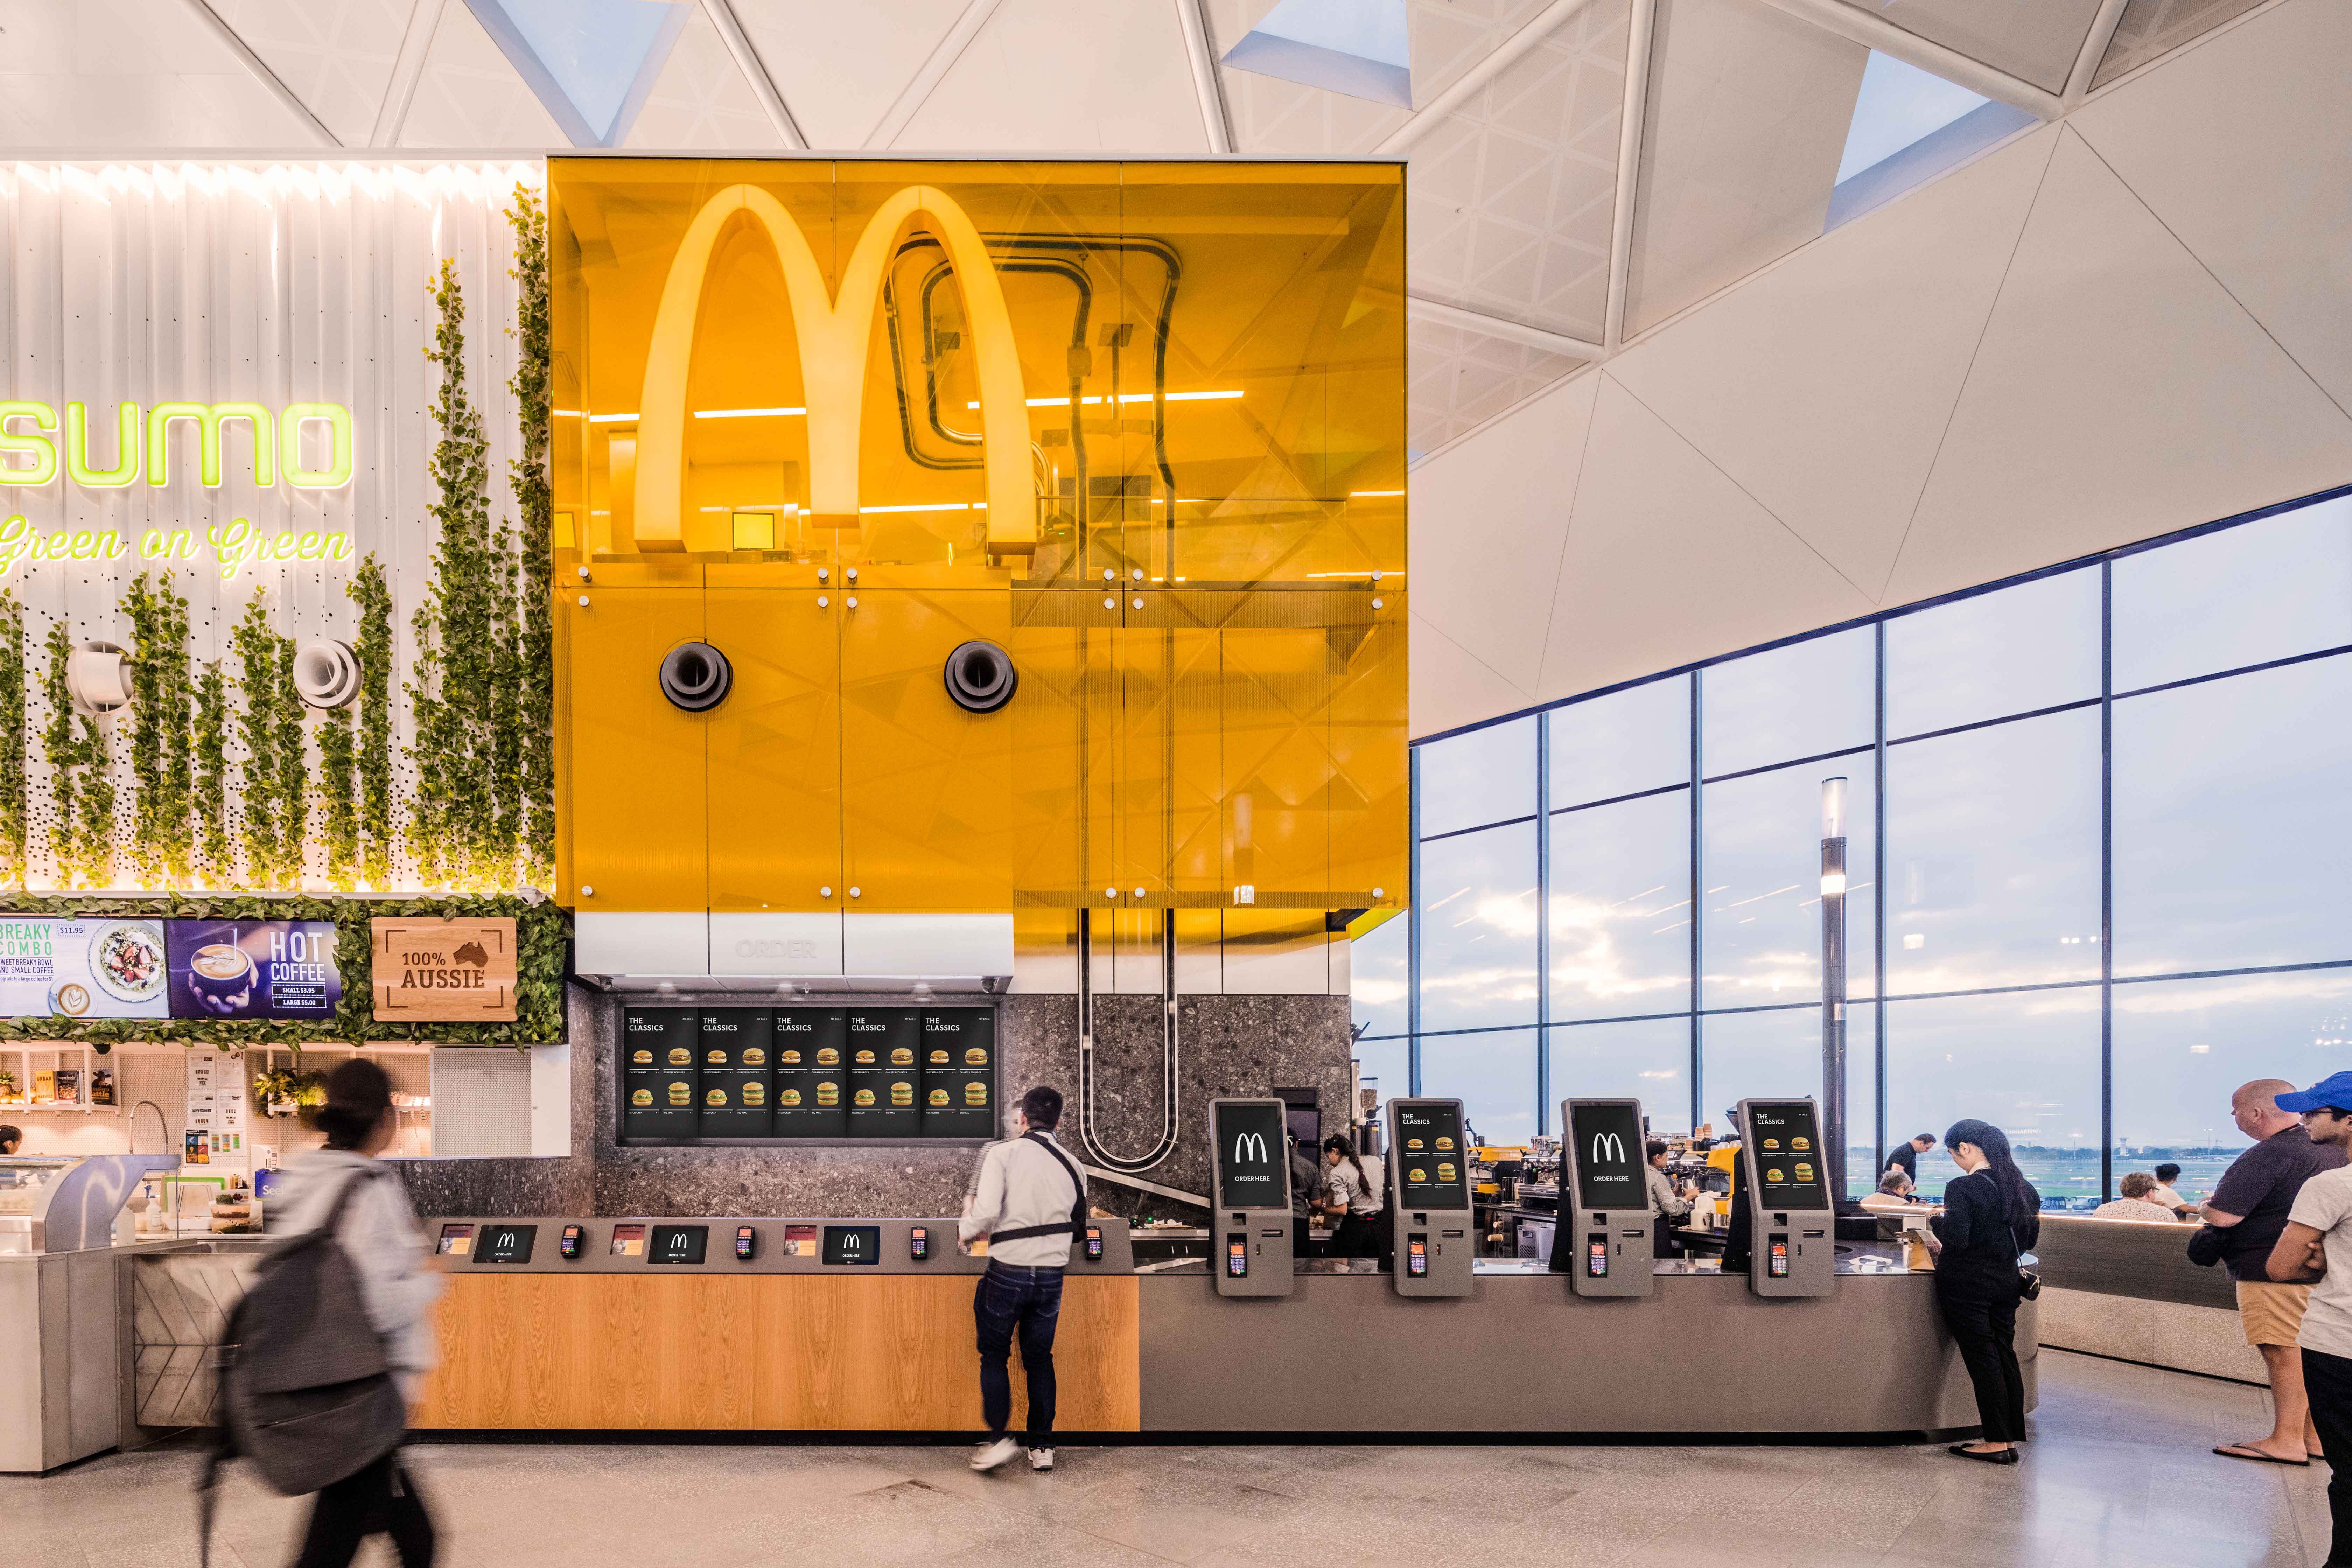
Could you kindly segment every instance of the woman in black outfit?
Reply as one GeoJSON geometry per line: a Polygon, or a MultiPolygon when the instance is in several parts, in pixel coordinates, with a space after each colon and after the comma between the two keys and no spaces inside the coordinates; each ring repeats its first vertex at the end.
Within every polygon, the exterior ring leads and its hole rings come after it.
{"type": "Polygon", "coordinates": [[[1935,1275],[1937,1300],[1971,1378],[1982,1424],[1982,1439],[1949,1447],[1955,1456],[2008,1466],[2020,1462],[2014,1445],[2026,1439],[2021,1372],[2014,1348],[2015,1320],[2021,1295],[2019,1255],[2038,1242],[2040,1195],[2018,1169],[2004,1132],[1972,1118],[1954,1123],[1945,1136],[1946,1148],[1964,1173],[1947,1184],[1944,1214],[1929,1221],[1936,1242],[1935,1275]]]}

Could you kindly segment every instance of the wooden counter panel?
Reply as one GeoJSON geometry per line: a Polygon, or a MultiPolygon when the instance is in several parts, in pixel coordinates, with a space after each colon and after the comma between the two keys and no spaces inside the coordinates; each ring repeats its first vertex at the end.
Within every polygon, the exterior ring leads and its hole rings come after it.
{"type": "MultiPolygon", "coordinates": [[[[978,1431],[982,1426],[971,1303],[975,1277],[469,1274],[456,1275],[437,1311],[442,1365],[425,1385],[415,1423],[420,1427],[478,1429],[978,1431]]],[[[1132,1278],[1068,1279],[1055,1344],[1059,1427],[1075,1431],[1135,1431],[1139,1422],[1138,1281],[1132,1278]]],[[[1026,1400],[1016,1343],[1013,1358],[1014,1430],[1023,1421],[1026,1400]]]]}

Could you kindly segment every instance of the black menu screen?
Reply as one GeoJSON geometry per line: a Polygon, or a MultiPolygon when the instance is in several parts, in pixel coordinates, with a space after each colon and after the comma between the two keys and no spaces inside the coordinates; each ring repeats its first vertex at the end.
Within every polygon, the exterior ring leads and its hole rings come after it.
{"type": "Polygon", "coordinates": [[[1644,1146],[1638,1108],[1630,1101],[1573,1101],[1570,1105],[1570,1134],[1576,1163],[1578,1204],[1590,1210],[1647,1209],[1644,1146]]]}
{"type": "Polygon", "coordinates": [[[1218,1165],[1218,1206],[1223,1209],[1287,1210],[1290,1203],[1284,1107],[1276,1101],[1221,1102],[1213,1108],[1213,1127],[1218,1165]]]}
{"type": "Polygon", "coordinates": [[[1407,1209],[1467,1210],[1471,1207],[1462,1114],[1458,1100],[1402,1100],[1395,1102],[1397,1125],[1393,1133],[1397,1169],[1401,1173],[1399,1203],[1407,1209]]]}
{"type": "Polygon", "coordinates": [[[1751,1144],[1758,1203],[1766,1209],[1827,1210],[1831,1205],[1814,1104],[1803,1101],[1748,1101],[1747,1134],[1751,1144]]]}

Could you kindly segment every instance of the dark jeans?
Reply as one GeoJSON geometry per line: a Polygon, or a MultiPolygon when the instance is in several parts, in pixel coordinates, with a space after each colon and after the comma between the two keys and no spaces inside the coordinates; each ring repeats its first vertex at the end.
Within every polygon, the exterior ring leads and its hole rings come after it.
{"type": "Polygon", "coordinates": [[[2013,1347],[2018,1300],[1992,1300],[1971,1295],[1952,1296],[1938,1292],[1938,1302],[1970,1377],[1980,1415],[1984,1442],[2022,1441],[2026,1438],[2021,1369],[2013,1347]]]}
{"type": "Polygon", "coordinates": [[[395,1451],[317,1493],[307,1532],[294,1568],[348,1568],[365,1536],[388,1532],[403,1568],[431,1568],[436,1557],[436,1531],[424,1502],[395,1451]]]}
{"type": "Polygon", "coordinates": [[[1017,1331],[1027,1388],[1026,1442],[1032,1449],[1050,1446],[1057,1402],[1053,1351],[1062,1298],[1063,1269],[1049,1268],[1024,1268],[991,1261],[976,1289],[973,1310],[977,1328],[983,1415],[991,1436],[1003,1436],[1009,1426],[1012,1396],[1007,1360],[1017,1331]]]}
{"type": "Polygon", "coordinates": [[[2333,1539],[2326,1563],[2338,1568],[2352,1568],[2352,1360],[2305,1348],[2299,1352],[2311,1417],[2330,1464],[2328,1498],[2333,1522],[2333,1539]]]}
{"type": "Polygon", "coordinates": [[[1338,1258],[1380,1258],[1382,1252],[1381,1230],[1374,1217],[1351,1214],[1344,1218],[1335,1231],[1330,1245],[1331,1256],[1338,1258]]]}

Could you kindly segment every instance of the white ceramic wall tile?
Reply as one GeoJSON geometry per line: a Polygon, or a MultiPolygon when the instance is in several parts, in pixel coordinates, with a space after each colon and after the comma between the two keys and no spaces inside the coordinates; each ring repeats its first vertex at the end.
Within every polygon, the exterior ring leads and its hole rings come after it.
{"type": "Polygon", "coordinates": [[[1610,362],[1609,373],[1874,597],[1885,585],[2058,135],[2044,128],[1860,222],[1847,226],[1610,362]]]}
{"type": "Polygon", "coordinates": [[[1858,616],[1874,607],[1866,596],[1604,371],[1561,563],[1538,693],[1546,701],[1858,616]]]}
{"type": "Polygon", "coordinates": [[[2341,484],[2352,469],[2352,423],[2075,133],[2063,131],[1887,590],[1888,603],[1907,602],[2341,484]]]}
{"type": "Polygon", "coordinates": [[[2277,342],[2344,407],[2352,408],[2352,330],[2347,330],[2347,257],[2352,257],[2352,132],[2347,132],[2346,61],[2352,57],[2352,7],[2331,0],[2294,0],[2189,49],[2117,92],[2087,104],[2068,123],[2277,342]]]}
{"type": "Polygon", "coordinates": [[[1495,427],[1504,445],[1541,467],[1541,483],[1528,485],[1525,468],[1495,463],[1484,440],[1465,444],[1412,472],[1410,500],[1415,525],[1410,540],[1410,572],[1418,619],[1435,626],[1471,656],[1523,690],[1536,689],[1551,617],[1555,586],[1601,376],[1588,372],[1517,411],[1495,427]]]}

